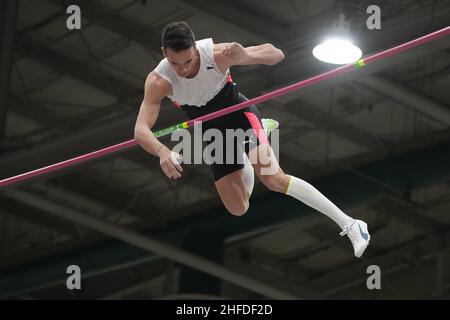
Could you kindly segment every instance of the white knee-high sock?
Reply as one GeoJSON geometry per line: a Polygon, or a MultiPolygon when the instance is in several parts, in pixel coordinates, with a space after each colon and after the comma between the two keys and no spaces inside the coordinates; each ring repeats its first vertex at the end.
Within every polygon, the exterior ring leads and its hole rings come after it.
{"type": "Polygon", "coordinates": [[[254,170],[252,165],[247,155],[244,152],[244,167],[243,171],[244,177],[244,181],[246,188],[248,196],[249,199],[251,195],[254,187],[254,170]]]}
{"type": "Polygon", "coordinates": [[[338,224],[342,228],[347,225],[353,222],[355,220],[344,213],[335,205],[322,194],[314,187],[306,181],[300,179],[293,176],[289,176],[290,178],[289,184],[286,193],[287,194],[301,201],[307,205],[326,215],[338,224]]]}

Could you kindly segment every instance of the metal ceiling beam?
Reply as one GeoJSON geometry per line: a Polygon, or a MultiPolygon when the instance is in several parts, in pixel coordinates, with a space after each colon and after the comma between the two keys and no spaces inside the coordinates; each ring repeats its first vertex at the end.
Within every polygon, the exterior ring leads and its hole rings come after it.
{"type": "Polygon", "coordinates": [[[13,61],[14,45],[14,41],[16,30],[16,25],[18,13],[19,1],[17,0],[5,0],[0,2],[0,49],[1,47],[0,56],[0,140],[2,140],[5,136],[7,108],[8,102],[8,97],[10,86],[11,73],[13,61]]]}
{"type": "Polygon", "coordinates": [[[290,292],[295,295],[302,298],[307,299],[313,299],[317,300],[321,299],[325,299],[326,297],[318,292],[308,285],[303,283],[297,282],[292,281],[291,279],[287,279],[281,275],[261,267],[257,265],[244,262],[240,261],[242,262],[237,263],[229,264],[232,269],[237,271],[242,274],[255,278],[259,279],[264,282],[283,289],[283,291],[290,292]]]}
{"type": "Polygon", "coordinates": [[[380,213],[384,213],[400,221],[413,227],[423,233],[431,235],[435,234],[445,228],[440,222],[432,218],[429,211],[425,208],[421,208],[418,206],[405,200],[401,200],[393,197],[386,197],[371,205],[372,208],[377,209],[380,213]]]}
{"type": "Polygon", "coordinates": [[[261,294],[270,298],[279,299],[298,299],[299,297],[285,292],[275,287],[240,274],[204,259],[164,243],[160,241],[123,228],[80,213],[62,206],[53,203],[31,193],[17,189],[7,190],[7,196],[20,200],[30,205],[40,207],[44,207],[51,213],[55,215],[74,222],[94,230],[125,242],[142,249],[151,252],[178,262],[182,264],[202,271],[247,289],[261,294]]]}
{"type": "Polygon", "coordinates": [[[55,50],[47,48],[47,45],[39,43],[30,36],[23,35],[16,46],[16,50],[22,54],[25,55],[62,73],[66,73],[78,80],[88,84],[113,96],[123,101],[127,101],[130,97],[135,96],[143,90],[134,87],[128,83],[113,77],[101,70],[92,67],[86,64],[86,62],[80,61],[62,54],[55,50]]]}
{"type": "MultiPolygon", "coordinates": [[[[14,97],[10,98],[10,104],[15,107],[11,112],[16,112],[21,116],[28,118],[32,120],[36,119],[38,123],[43,125],[39,128],[29,132],[38,132],[44,134],[49,131],[54,130],[64,133],[68,131],[73,132],[71,131],[77,130],[81,127],[87,127],[93,122],[97,123],[105,117],[112,118],[117,115],[122,115],[136,110],[136,106],[142,102],[143,94],[139,94],[130,98],[126,101],[118,101],[103,107],[99,106],[94,108],[90,111],[85,112],[79,115],[68,118],[64,115],[54,111],[52,112],[42,103],[37,103],[36,101],[22,97],[14,97]]],[[[27,136],[28,132],[23,135],[27,136]]]]}
{"type": "Polygon", "coordinates": [[[48,0],[46,1],[58,6],[79,5],[83,15],[92,22],[125,38],[132,40],[146,48],[151,50],[154,55],[162,56],[161,49],[161,37],[151,30],[127,19],[117,14],[107,7],[97,1],[77,0],[64,1],[58,0],[48,0]]]}
{"type": "Polygon", "coordinates": [[[2,203],[2,207],[1,211],[5,214],[17,217],[25,220],[35,225],[40,227],[44,227],[53,231],[57,231],[63,234],[69,235],[75,238],[78,238],[79,234],[78,230],[74,224],[63,219],[59,219],[52,216],[45,212],[45,210],[40,210],[10,198],[0,195],[0,202],[2,203]]]}
{"type": "Polygon", "coordinates": [[[74,264],[74,260],[79,265],[85,279],[93,278],[112,272],[152,262],[159,263],[161,258],[153,254],[142,254],[142,250],[129,247],[121,253],[129,262],[117,263],[117,252],[100,252],[96,255],[87,255],[82,251],[72,252],[72,257],[70,260],[62,259],[53,259],[47,262],[43,261],[41,266],[36,269],[22,269],[17,271],[23,276],[17,276],[13,274],[4,274],[4,278],[0,280],[0,298],[9,297],[13,295],[42,290],[48,288],[63,284],[67,278],[65,271],[69,265],[74,264]],[[96,257],[96,262],[92,263],[94,256],[96,257]]]}
{"type": "Polygon", "coordinates": [[[55,181],[49,183],[55,185],[60,185],[74,193],[91,197],[95,194],[95,199],[100,203],[106,203],[117,210],[123,210],[141,219],[148,217],[149,211],[159,211],[163,214],[167,214],[170,212],[164,210],[164,208],[158,207],[147,198],[138,201],[138,203],[134,203],[130,208],[130,205],[134,198],[132,194],[118,190],[114,185],[104,183],[95,179],[89,174],[73,174],[62,177],[55,181]]]}
{"type": "Polygon", "coordinates": [[[294,33],[286,27],[284,27],[268,19],[255,11],[251,11],[244,7],[236,5],[232,3],[215,0],[184,0],[182,1],[175,1],[179,5],[192,10],[200,15],[209,19],[219,20],[221,22],[225,22],[226,26],[230,27],[232,31],[236,31],[241,34],[246,35],[250,35],[252,39],[267,42],[280,42],[284,37],[288,37],[294,33]]]}
{"type": "MultiPolygon", "coordinates": [[[[146,265],[147,273],[144,277],[138,273],[136,276],[134,271],[133,274],[133,280],[123,284],[119,290],[117,287],[112,290],[103,290],[104,294],[95,298],[99,300],[112,300],[127,299],[127,296],[139,291],[145,291],[152,282],[154,282],[155,278],[161,277],[173,262],[169,261],[160,259],[150,263],[146,265]]],[[[99,284],[99,285],[104,286],[101,278],[99,284]]]]}
{"type": "Polygon", "coordinates": [[[388,143],[378,138],[373,134],[349,123],[342,119],[336,117],[329,112],[327,112],[300,99],[287,102],[284,106],[285,111],[303,120],[311,123],[322,129],[331,131],[338,136],[354,143],[368,150],[377,149],[381,149],[387,146],[388,143]]]}
{"type": "MultiPolygon", "coordinates": [[[[238,248],[238,252],[242,252],[240,256],[245,256],[249,263],[257,265],[264,269],[268,268],[276,270],[278,273],[282,273],[300,282],[303,282],[316,276],[321,275],[312,269],[304,266],[297,262],[301,259],[298,255],[296,256],[287,257],[283,254],[274,253],[260,247],[256,247],[249,245],[250,246],[238,248]]],[[[301,248],[295,251],[302,251],[298,253],[303,255],[303,252],[311,253],[310,249],[301,248]]],[[[323,248],[323,245],[319,246],[323,248]]]]}
{"type": "Polygon", "coordinates": [[[450,265],[450,252],[448,248],[441,248],[439,252],[436,257],[435,276],[435,287],[433,291],[433,298],[439,298],[448,294],[449,292],[450,279],[449,275],[450,265]]]}
{"type": "MultiPolygon", "coordinates": [[[[16,255],[5,260],[0,261],[0,269],[2,274],[8,274],[8,270],[15,270],[20,272],[24,272],[24,278],[31,279],[29,284],[34,287],[36,281],[40,281],[41,276],[36,276],[36,272],[49,267],[48,261],[56,265],[67,265],[72,264],[66,259],[70,254],[72,261],[76,260],[82,264],[84,270],[90,272],[94,272],[94,275],[118,268],[123,265],[127,266],[135,262],[137,263],[148,254],[129,245],[123,244],[118,244],[110,238],[98,233],[94,232],[85,233],[83,228],[83,236],[75,241],[68,241],[38,248],[31,251],[26,251],[19,255],[16,255]],[[98,260],[95,265],[90,265],[87,260],[88,256],[96,256],[98,260]],[[83,253],[87,247],[93,248],[97,248],[87,256],[83,253]],[[28,269],[26,266],[32,265],[39,260],[40,267],[28,269]]],[[[142,232],[149,228],[153,231],[149,234],[153,237],[157,237],[166,242],[177,244],[184,233],[184,229],[180,228],[175,232],[171,232],[162,234],[160,229],[163,224],[154,221],[153,217],[127,225],[128,229],[142,232]]],[[[51,215],[47,212],[44,212],[43,219],[51,215]]],[[[16,286],[21,286],[25,282],[21,282],[16,286]]],[[[10,201],[16,201],[6,197],[1,199],[10,199],[10,201]]],[[[67,220],[61,219],[60,220],[69,223],[67,220]]],[[[56,218],[53,214],[53,218],[60,219],[56,218]]],[[[43,273],[47,275],[50,273],[43,273]]]]}
{"type": "Polygon", "coordinates": [[[190,11],[203,18],[212,24],[217,25],[223,26],[229,32],[235,34],[239,34],[242,38],[247,39],[252,43],[266,43],[271,41],[266,35],[248,29],[244,26],[231,22],[228,17],[218,14],[218,12],[214,12],[201,7],[201,3],[199,6],[196,1],[178,1],[168,0],[168,3],[172,3],[174,6],[178,6],[190,11]]]}
{"type": "MultiPolygon", "coordinates": [[[[137,220],[135,216],[133,217],[129,211],[114,207],[109,204],[109,202],[103,202],[99,201],[91,195],[87,195],[77,192],[75,192],[64,186],[57,183],[50,184],[37,182],[27,187],[27,190],[39,194],[49,201],[55,202],[70,208],[75,208],[89,214],[94,216],[101,217],[106,220],[110,219],[115,220],[115,219],[120,220],[121,224],[127,224],[137,220]]],[[[45,210],[45,207],[40,209],[45,210]]]]}
{"type": "Polygon", "coordinates": [[[450,107],[442,105],[425,96],[410,89],[384,76],[378,75],[367,75],[362,77],[357,78],[356,81],[364,85],[381,94],[385,95],[409,108],[411,108],[419,112],[419,113],[427,115],[434,119],[444,123],[448,126],[450,126],[450,107]]]}
{"type": "Polygon", "coordinates": [[[370,258],[356,264],[333,271],[327,272],[325,276],[319,278],[307,283],[313,287],[325,291],[327,295],[331,295],[364,283],[367,278],[366,267],[373,264],[380,266],[382,274],[385,275],[402,270],[421,260],[426,260],[435,257],[444,249],[450,247],[450,232],[448,228],[446,230],[431,237],[424,238],[420,237],[414,241],[409,241],[404,245],[399,248],[387,250],[387,253],[370,258]],[[343,285],[343,279],[345,282],[343,285]]]}

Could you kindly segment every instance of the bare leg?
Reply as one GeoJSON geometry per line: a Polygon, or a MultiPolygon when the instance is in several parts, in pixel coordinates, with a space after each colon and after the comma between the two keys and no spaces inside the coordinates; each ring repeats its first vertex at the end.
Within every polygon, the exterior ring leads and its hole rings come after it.
{"type": "Polygon", "coordinates": [[[231,173],[223,177],[217,181],[215,183],[218,193],[224,205],[228,211],[232,214],[236,216],[240,216],[244,214],[248,209],[249,205],[249,195],[244,180],[244,170],[246,169],[242,169],[231,173]]]}

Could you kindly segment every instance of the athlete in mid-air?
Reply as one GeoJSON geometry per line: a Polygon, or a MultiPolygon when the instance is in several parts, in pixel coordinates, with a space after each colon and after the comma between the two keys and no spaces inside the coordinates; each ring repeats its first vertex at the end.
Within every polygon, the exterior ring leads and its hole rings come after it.
{"type": "MultiPolygon", "coordinates": [[[[177,179],[182,175],[181,157],[163,144],[155,137],[151,130],[157,120],[163,98],[168,97],[192,119],[239,103],[247,100],[238,90],[230,75],[229,67],[241,65],[274,65],[285,59],[282,51],[270,44],[246,47],[238,43],[214,43],[211,38],[197,41],[189,25],[184,22],[174,22],[165,27],[162,34],[162,50],[164,58],[148,76],[145,85],[145,95],[135,124],[135,140],[149,153],[159,157],[162,170],[168,178],[177,179]]],[[[355,257],[361,257],[369,243],[370,236],[365,222],[348,216],[309,183],[296,177],[285,174],[279,165],[267,137],[270,132],[278,127],[278,122],[270,119],[261,119],[257,107],[253,105],[249,107],[203,123],[202,130],[217,129],[225,135],[226,129],[241,129],[252,134],[249,140],[242,142],[233,142],[232,146],[228,145],[223,147],[223,153],[232,148],[236,157],[233,163],[212,163],[211,167],[218,193],[226,209],[232,214],[238,216],[242,215],[249,209],[249,200],[254,184],[254,172],[266,187],[272,191],[283,193],[293,197],[327,216],[337,223],[342,230],[341,235],[347,235],[353,244],[355,257]],[[272,170],[270,175],[265,171],[269,166],[272,170]]]]}

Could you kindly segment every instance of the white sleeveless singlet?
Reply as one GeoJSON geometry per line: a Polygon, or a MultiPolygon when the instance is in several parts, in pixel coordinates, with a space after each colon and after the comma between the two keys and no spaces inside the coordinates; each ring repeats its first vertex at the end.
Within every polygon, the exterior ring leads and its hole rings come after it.
{"type": "Polygon", "coordinates": [[[187,105],[200,107],[204,105],[219,93],[224,86],[229,75],[229,69],[223,74],[215,63],[214,54],[214,44],[212,38],[196,41],[196,46],[199,52],[200,58],[200,68],[198,73],[195,77],[190,79],[179,77],[170,65],[167,58],[163,59],[153,71],[171,84],[173,95],[167,97],[174,102],[181,105],[187,105]]]}

